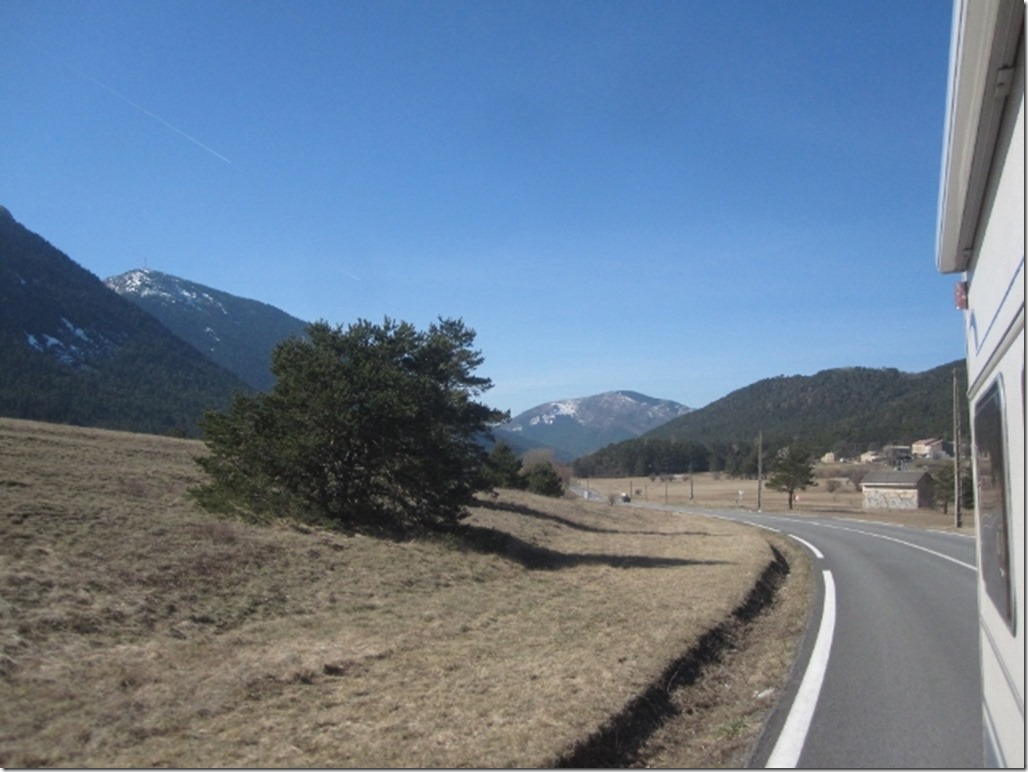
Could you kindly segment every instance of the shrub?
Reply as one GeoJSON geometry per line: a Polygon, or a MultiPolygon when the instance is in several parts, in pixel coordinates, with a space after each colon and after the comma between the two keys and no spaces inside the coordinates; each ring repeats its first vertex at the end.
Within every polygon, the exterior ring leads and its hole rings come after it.
{"type": "Polygon", "coordinates": [[[544,461],[540,461],[528,465],[522,472],[525,482],[525,487],[529,492],[552,497],[562,496],[564,491],[561,479],[550,463],[544,461]]]}

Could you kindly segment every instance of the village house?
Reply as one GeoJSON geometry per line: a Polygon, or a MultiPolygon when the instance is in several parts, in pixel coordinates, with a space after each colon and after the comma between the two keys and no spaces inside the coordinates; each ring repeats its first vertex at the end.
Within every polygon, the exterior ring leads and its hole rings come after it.
{"type": "Polygon", "coordinates": [[[913,471],[874,471],[866,475],[861,484],[863,495],[863,508],[868,509],[911,510],[931,507],[934,495],[934,481],[930,474],[922,469],[913,471]]]}
{"type": "Polygon", "coordinates": [[[911,453],[914,458],[937,460],[951,457],[946,448],[947,444],[941,439],[933,438],[916,441],[911,445],[911,453]]]}

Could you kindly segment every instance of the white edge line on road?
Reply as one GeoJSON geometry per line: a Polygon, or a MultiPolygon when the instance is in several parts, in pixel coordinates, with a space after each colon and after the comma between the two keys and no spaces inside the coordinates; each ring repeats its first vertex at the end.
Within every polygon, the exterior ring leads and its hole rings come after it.
{"type": "Polygon", "coordinates": [[[977,567],[947,555],[907,541],[884,535],[857,529],[849,528],[842,526],[819,523],[823,527],[847,531],[885,540],[890,541],[922,551],[937,557],[947,560],[975,572],[977,567]]]}
{"type": "Polygon", "coordinates": [[[814,713],[827,667],[834,633],[836,612],[835,587],[831,571],[823,570],[824,600],[821,621],[815,643],[803,678],[785,723],[766,765],[767,768],[794,768],[799,760],[814,713]]]}
{"type": "Polygon", "coordinates": [[[807,541],[793,534],[787,534],[789,537],[805,546],[819,559],[823,559],[824,557],[822,553],[813,545],[807,541]]]}
{"type": "Polygon", "coordinates": [[[738,522],[743,523],[755,527],[775,533],[780,533],[779,530],[770,526],[759,523],[743,520],[738,520],[734,522],[738,522]]]}
{"type": "MultiPolygon", "coordinates": [[[[895,523],[857,518],[846,518],[852,522],[878,526],[884,526],[903,529],[917,529],[919,526],[911,526],[904,523],[895,523]]],[[[935,528],[928,527],[924,527],[924,530],[936,533],[949,535],[962,538],[974,539],[976,537],[974,533],[946,531],[935,528]]]]}

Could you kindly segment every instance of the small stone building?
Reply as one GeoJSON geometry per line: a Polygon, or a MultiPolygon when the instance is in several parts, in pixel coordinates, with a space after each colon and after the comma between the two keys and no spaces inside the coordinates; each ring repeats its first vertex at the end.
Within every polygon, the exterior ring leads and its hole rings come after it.
{"type": "Polygon", "coordinates": [[[929,473],[922,470],[916,471],[877,471],[869,473],[863,480],[861,485],[863,493],[863,508],[868,509],[911,510],[932,507],[934,492],[934,481],[929,473]]]}

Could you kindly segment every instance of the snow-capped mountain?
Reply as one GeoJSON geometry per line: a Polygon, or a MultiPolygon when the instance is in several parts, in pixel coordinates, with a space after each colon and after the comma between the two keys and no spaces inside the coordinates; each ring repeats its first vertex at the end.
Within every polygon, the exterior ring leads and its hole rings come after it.
{"type": "Polygon", "coordinates": [[[501,426],[496,433],[498,439],[505,439],[516,445],[541,444],[554,449],[560,458],[570,459],[592,452],[609,444],[636,437],[690,411],[689,407],[673,401],[654,398],[635,392],[622,390],[609,392],[582,398],[561,400],[542,404],[520,414],[501,426]]]}
{"type": "Polygon", "coordinates": [[[304,335],[307,323],[265,303],[242,298],[171,275],[148,269],[138,269],[104,280],[108,287],[154,316],[173,332],[213,361],[234,373],[248,384],[259,390],[270,390],[275,381],[269,369],[272,350],[285,338],[304,335]]]}

